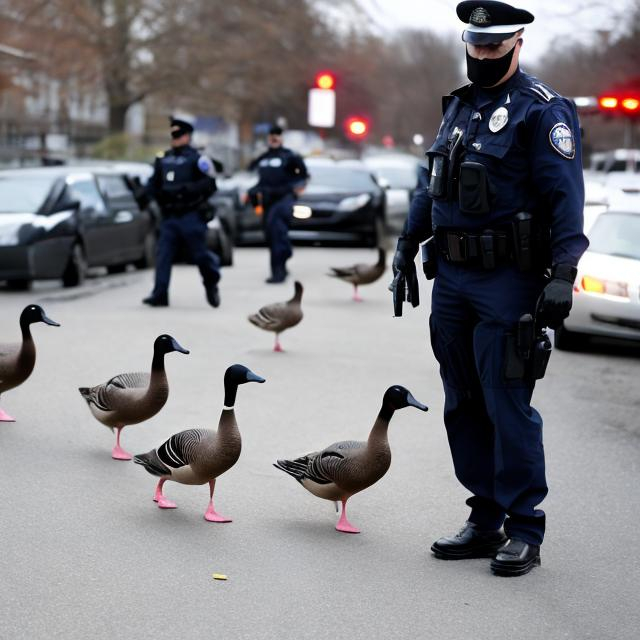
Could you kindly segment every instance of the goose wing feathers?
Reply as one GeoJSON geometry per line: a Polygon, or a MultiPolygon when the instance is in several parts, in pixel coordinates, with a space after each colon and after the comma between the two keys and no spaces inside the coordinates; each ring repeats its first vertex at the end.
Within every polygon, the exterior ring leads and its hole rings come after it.
{"type": "Polygon", "coordinates": [[[160,461],[169,468],[176,469],[190,464],[194,461],[198,447],[207,434],[207,430],[201,429],[189,429],[173,435],[159,447],[155,450],[160,461]]]}
{"type": "Polygon", "coordinates": [[[250,316],[249,317],[249,321],[260,328],[267,330],[274,330],[282,324],[283,318],[287,313],[288,309],[286,303],[274,303],[263,307],[256,313],[250,316]]]}
{"type": "Polygon", "coordinates": [[[150,379],[150,373],[137,372],[135,373],[125,373],[115,376],[105,383],[91,388],[81,388],[80,392],[89,404],[93,404],[99,409],[106,412],[114,410],[113,400],[121,391],[146,389],[149,385],[150,379]]]}

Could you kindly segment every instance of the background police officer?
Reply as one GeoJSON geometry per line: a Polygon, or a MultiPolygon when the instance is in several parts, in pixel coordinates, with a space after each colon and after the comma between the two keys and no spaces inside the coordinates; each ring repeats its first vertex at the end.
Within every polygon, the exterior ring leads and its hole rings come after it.
{"type": "Polygon", "coordinates": [[[307,168],[302,158],[291,150],[284,147],[282,137],[283,131],[281,127],[275,125],[270,128],[268,138],[268,150],[253,161],[248,170],[258,170],[259,178],[258,184],[250,190],[249,195],[254,206],[262,207],[264,216],[263,221],[266,238],[270,251],[271,276],[265,281],[269,283],[279,283],[284,281],[287,275],[286,262],[292,255],[292,248],[288,233],[292,218],[294,203],[297,195],[304,189],[308,176],[307,168]]]}
{"type": "Polygon", "coordinates": [[[423,250],[424,271],[434,280],[430,326],[432,347],[439,364],[445,392],[444,419],[457,478],[474,495],[466,501],[472,510],[459,534],[437,540],[431,548],[436,557],[446,559],[494,557],[490,567],[496,575],[523,575],[538,563],[545,527],[545,513],[537,508],[547,494],[542,437],[542,418],[530,405],[535,379],[542,376],[551,346],[541,326],[558,327],[570,311],[577,262],[589,243],[583,233],[583,185],[578,120],[573,104],[518,68],[524,26],[535,19],[529,12],[489,0],[469,0],[457,5],[457,14],[464,23],[469,84],[444,99],[444,117],[436,139],[429,151],[429,171],[423,172],[394,260],[394,298],[396,315],[401,315],[403,300],[419,304],[414,260],[420,242],[429,239],[423,250]]]}
{"type": "Polygon", "coordinates": [[[210,214],[209,197],[216,191],[215,171],[213,162],[190,145],[193,126],[184,120],[171,118],[171,148],[155,159],[154,172],[147,185],[147,194],[159,203],[163,219],[161,223],[156,256],[155,285],[152,294],[142,301],[151,306],[168,306],[168,290],[173,260],[180,245],[185,247],[200,270],[208,302],[216,308],[220,303],[218,288],[220,262],[218,256],[206,247],[207,220],[210,214]]]}

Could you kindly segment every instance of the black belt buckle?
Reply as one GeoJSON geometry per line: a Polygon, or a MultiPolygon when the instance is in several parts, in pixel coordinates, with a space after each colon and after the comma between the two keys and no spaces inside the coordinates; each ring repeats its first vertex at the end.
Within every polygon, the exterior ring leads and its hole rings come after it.
{"type": "Polygon", "coordinates": [[[449,260],[453,262],[465,262],[468,257],[467,235],[456,233],[447,233],[447,245],[449,260]]]}

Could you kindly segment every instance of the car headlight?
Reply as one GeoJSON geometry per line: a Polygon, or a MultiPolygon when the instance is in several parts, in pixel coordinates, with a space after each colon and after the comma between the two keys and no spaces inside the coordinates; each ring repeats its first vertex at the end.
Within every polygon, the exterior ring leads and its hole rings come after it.
{"type": "Polygon", "coordinates": [[[584,275],[581,281],[581,284],[584,291],[590,293],[606,295],[628,299],[629,299],[628,290],[628,284],[624,282],[618,282],[606,280],[587,275],[584,275]]]}
{"type": "Polygon", "coordinates": [[[298,219],[308,219],[312,217],[312,211],[311,207],[303,205],[294,205],[293,212],[293,216],[298,219]]]}
{"type": "Polygon", "coordinates": [[[342,212],[350,212],[355,211],[365,206],[369,203],[371,199],[371,195],[366,193],[356,196],[352,196],[344,199],[340,202],[338,206],[338,210],[342,212]]]}

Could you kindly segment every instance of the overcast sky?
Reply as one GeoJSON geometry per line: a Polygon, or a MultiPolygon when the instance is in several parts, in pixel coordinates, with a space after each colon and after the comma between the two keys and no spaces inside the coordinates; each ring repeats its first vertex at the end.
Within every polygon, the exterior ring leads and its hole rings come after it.
{"type": "MultiPolygon", "coordinates": [[[[530,11],[535,17],[535,21],[525,29],[526,39],[521,58],[525,66],[528,60],[534,64],[556,39],[569,37],[591,38],[599,30],[612,30],[619,24],[625,7],[629,7],[631,0],[514,0],[513,5],[530,11]]],[[[361,5],[367,8],[380,31],[389,31],[397,28],[408,27],[428,28],[439,33],[453,33],[458,37],[463,27],[454,10],[459,0],[360,0],[361,5]]]]}

